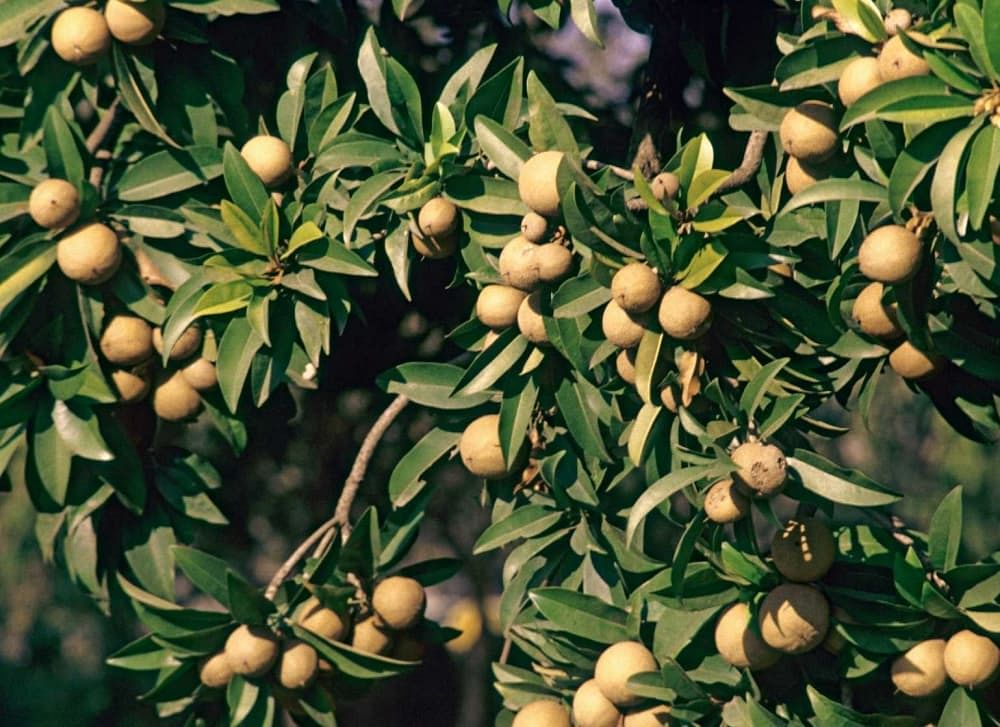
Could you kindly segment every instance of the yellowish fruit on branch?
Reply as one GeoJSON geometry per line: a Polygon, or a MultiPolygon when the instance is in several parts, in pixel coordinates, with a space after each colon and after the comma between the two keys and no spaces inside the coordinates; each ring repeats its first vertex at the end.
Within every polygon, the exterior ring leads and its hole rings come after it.
{"type": "Polygon", "coordinates": [[[542,308],[541,291],[535,291],[523,300],[518,308],[517,319],[518,327],[522,335],[534,344],[540,346],[548,344],[549,340],[545,326],[542,308]]]}
{"type": "Polygon", "coordinates": [[[514,717],[511,727],[571,727],[569,713],[565,706],[560,702],[549,699],[540,699],[532,702],[524,706],[514,717]]]}
{"type": "Polygon", "coordinates": [[[537,258],[539,246],[530,242],[521,236],[517,236],[505,245],[499,257],[499,272],[505,284],[530,293],[537,288],[541,280],[541,274],[539,262],[537,258]]]}
{"type": "Polygon", "coordinates": [[[572,704],[572,716],[575,727],[618,727],[621,714],[615,705],[603,695],[595,679],[591,679],[581,684],[575,692],[572,704]]]}
{"type": "Polygon", "coordinates": [[[457,600],[447,611],[443,624],[460,632],[460,635],[444,644],[448,651],[455,654],[465,654],[472,650],[479,642],[483,634],[484,620],[483,611],[477,599],[466,597],[457,600]]]}
{"type": "Polygon", "coordinates": [[[468,471],[476,476],[492,479],[504,477],[510,472],[504,459],[500,443],[499,426],[499,415],[489,414],[480,417],[469,424],[463,432],[459,442],[459,450],[462,461],[468,471]]]}
{"type": "Polygon", "coordinates": [[[201,398],[198,392],[189,385],[179,370],[171,373],[166,373],[156,386],[153,393],[153,408],[158,417],[167,421],[182,421],[190,419],[197,415],[201,407],[201,398]]]}
{"type": "Polygon", "coordinates": [[[124,369],[116,369],[111,374],[112,381],[119,395],[119,401],[126,404],[136,403],[144,399],[150,391],[152,383],[148,372],[135,372],[124,369]]]}
{"type": "MultiPolygon", "coordinates": [[[[885,81],[890,81],[931,74],[930,67],[923,57],[910,51],[904,44],[900,35],[896,35],[886,42],[881,51],[878,58],[880,74],[885,81]]],[[[920,43],[931,43],[930,38],[925,34],[917,32],[907,32],[909,38],[920,43]]]]}
{"type": "Polygon", "coordinates": [[[625,715],[624,723],[624,727],[661,727],[670,724],[671,706],[664,704],[658,704],[653,706],[631,712],[625,715]]]}
{"type": "Polygon", "coordinates": [[[661,172],[654,177],[650,184],[653,195],[658,201],[671,200],[675,199],[680,189],[680,180],[678,176],[671,172],[661,172]]]}
{"type": "Polygon", "coordinates": [[[606,306],[602,315],[602,330],[606,339],[613,344],[626,349],[638,346],[647,329],[645,323],[644,313],[634,317],[625,311],[612,299],[606,306]]]}
{"type": "Polygon", "coordinates": [[[734,473],[734,480],[755,495],[762,497],[771,497],[781,492],[787,479],[787,461],[781,450],[775,445],[768,445],[755,441],[749,441],[739,446],[732,452],[731,457],[737,469],[734,473]]]}
{"type": "Polygon", "coordinates": [[[837,120],[833,107],[825,102],[810,100],[801,103],[786,113],[779,127],[779,136],[785,152],[803,161],[817,163],[827,160],[835,151],[838,143],[837,120]]]}
{"type": "Polygon", "coordinates": [[[558,184],[559,169],[564,159],[563,151],[545,151],[536,154],[526,161],[521,169],[518,181],[519,197],[533,211],[545,217],[556,217],[560,210],[560,200],[558,184]]]}
{"type": "Polygon", "coordinates": [[[540,243],[544,242],[548,235],[549,223],[547,219],[535,212],[529,212],[522,218],[521,225],[521,235],[530,242],[535,243],[540,243]]]}
{"type": "Polygon", "coordinates": [[[251,169],[266,187],[274,187],[288,179],[293,170],[293,159],[291,149],[285,141],[277,137],[266,135],[254,136],[244,144],[241,150],[241,155],[251,169]]]}
{"type": "Polygon", "coordinates": [[[990,639],[966,629],[956,633],[948,639],[944,652],[944,664],[948,677],[958,685],[969,688],[976,688],[989,684],[997,674],[1000,663],[1000,648],[990,639]]]}
{"type": "Polygon", "coordinates": [[[318,666],[318,654],[312,646],[299,640],[291,640],[284,643],[278,667],[278,682],[287,689],[302,689],[310,685],[316,677],[318,666]]]}
{"type": "Polygon", "coordinates": [[[423,236],[439,240],[449,240],[455,238],[459,233],[462,221],[458,207],[450,201],[442,197],[437,197],[430,200],[422,206],[418,214],[418,226],[423,236]]]}
{"type": "Polygon", "coordinates": [[[300,606],[297,612],[296,621],[303,628],[330,640],[341,641],[346,635],[349,628],[349,622],[343,618],[335,611],[322,605],[318,598],[310,595],[300,606]]]}
{"type": "Polygon", "coordinates": [[[539,281],[545,283],[553,283],[558,282],[564,278],[571,272],[573,265],[573,255],[569,248],[558,242],[553,242],[538,245],[535,255],[539,273],[539,281]]]}
{"type": "Polygon", "coordinates": [[[636,381],[635,356],[635,349],[624,349],[618,353],[615,361],[617,373],[626,384],[634,385],[636,381]]]}
{"type": "Polygon", "coordinates": [[[738,668],[748,668],[753,671],[766,669],[776,663],[782,654],[767,645],[752,627],[750,609],[746,603],[738,602],[727,608],[722,614],[716,624],[714,635],[716,649],[725,661],[738,668]]]}
{"type": "Polygon", "coordinates": [[[34,187],[29,197],[29,213],[34,222],[45,229],[59,229],[67,227],[75,222],[79,218],[80,210],[80,196],[76,187],[68,181],[60,179],[46,179],[34,187]]]}
{"type": "Polygon", "coordinates": [[[828,171],[820,164],[815,165],[804,162],[790,156],[787,163],[785,173],[785,183],[790,193],[794,195],[808,188],[817,182],[828,177],[828,171]]]}
{"type": "Polygon", "coordinates": [[[908,30],[912,25],[913,19],[912,14],[904,8],[894,8],[885,15],[884,24],[885,29],[889,35],[893,36],[897,35],[900,31],[908,30]]]}
{"type": "Polygon", "coordinates": [[[200,357],[187,364],[182,370],[183,376],[189,385],[196,390],[200,392],[208,390],[214,387],[217,383],[217,373],[215,364],[204,358],[200,357]]]}
{"type": "Polygon", "coordinates": [[[704,505],[706,515],[711,521],[722,524],[736,522],[746,516],[750,511],[750,501],[732,479],[725,479],[714,483],[705,496],[704,505]]]}
{"type": "Polygon", "coordinates": [[[439,260],[452,256],[458,248],[458,236],[431,238],[420,233],[418,227],[410,224],[410,242],[417,253],[426,259],[439,260]]]}
{"type": "Polygon", "coordinates": [[[369,617],[356,624],[351,643],[352,647],[363,652],[379,655],[383,655],[389,652],[393,645],[393,635],[385,630],[380,628],[373,617],[369,617]]]}
{"type": "MultiPolygon", "coordinates": [[[[169,356],[170,360],[185,360],[197,353],[201,347],[203,336],[201,328],[196,324],[190,324],[181,334],[174,343],[169,356]]],[[[152,338],[153,347],[158,354],[163,354],[163,343],[162,330],[159,326],[153,329],[152,338]]]]}
{"type": "Polygon", "coordinates": [[[845,67],[838,82],[838,94],[844,106],[849,106],[865,95],[879,86],[883,83],[878,59],[871,57],[861,57],[854,60],[845,67]]]}
{"type": "Polygon", "coordinates": [[[122,258],[121,245],[115,232],[109,227],[100,223],[91,223],[78,228],[61,238],[57,244],[57,263],[64,275],[68,278],[84,285],[97,285],[108,281],[119,268],[122,258]]]}
{"type": "Polygon", "coordinates": [[[926,352],[916,347],[910,341],[905,341],[893,350],[889,357],[890,367],[901,377],[910,380],[922,380],[940,372],[944,368],[945,359],[939,355],[931,352],[926,352]]]}
{"type": "Polygon", "coordinates": [[[607,647],[602,653],[596,663],[594,677],[602,694],[618,708],[631,707],[642,700],[627,684],[630,678],[640,673],[659,670],[652,652],[641,643],[634,641],[622,641],[607,647]]]}
{"type": "Polygon", "coordinates": [[[510,327],[517,321],[518,308],[526,297],[526,292],[514,287],[503,285],[487,285],[480,292],[477,298],[475,313],[480,322],[492,329],[498,330],[510,327]]]}
{"type": "Polygon", "coordinates": [[[202,659],[199,663],[199,679],[204,686],[214,689],[225,687],[233,677],[233,671],[223,650],[202,659]]]}
{"type": "Polygon", "coordinates": [[[872,282],[860,292],[852,307],[852,316],[863,333],[882,339],[892,339],[901,337],[904,333],[898,322],[896,315],[897,305],[886,307],[882,302],[884,287],[882,283],[872,282]]]}
{"type": "Polygon", "coordinates": [[[268,672],[275,663],[279,654],[279,642],[276,636],[266,627],[241,625],[231,633],[226,642],[224,651],[228,665],[234,674],[251,677],[259,677],[268,672]]]}
{"type": "Polygon", "coordinates": [[[401,631],[414,627],[423,617],[426,601],[424,589],[420,583],[412,578],[400,576],[392,576],[380,582],[373,591],[372,608],[381,626],[397,631],[401,631]]]}
{"type": "Polygon", "coordinates": [[[919,268],[922,256],[922,245],[920,240],[913,232],[899,225],[888,225],[878,228],[869,233],[860,246],[858,256],[859,266],[863,275],[874,281],[891,284],[899,284],[912,278],[919,268]]]}
{"type": "Polygon", "coordinates": [[[100,12],[88,7],[71,7],[59,13],[52,27],[51,40],[54,51],[63,60],[79,66],[89,65],[95,62],[109,50],[111,42],[111,35],[105,18],[100,12]]]}
{"type": "Polygon", "coordinates": [[[801,518],[788,521],[784,529],[776,533],[772,540],[771,556],[778,571],[788,580],[798,582],[809,582],[821,579],[829,570],[835,559],[836,546],[832,533],[825,523],[815,518],[801,518]]]}
{"type": "Polygon", "coordinates": [[[830,612],[829,604],[821,592],[814,587],[795,583],[781,584],[770,592],[761,603],[759,616],[761,636],[769,646],[785,653],[801,654],[812,650],[823,641],[829,628],[830,612]]]}
{"type": "Polygon", "coordinates": [[[153,333],[152,326],[140,317],[123,314],[115,314],[107,323],[101,335],[99,346],[102,353],[109,362],[121,366],[133,366],[149,359],[154,353],[152,338],[153,333]]]}
{"type": "Polygon", "coordinates": [[[634,262],[626,265],[615,273],[612,279],[611,286],[612,297],[623,310],[630,314],[638,314],[648,311],[659,301],[662,291],[662,286],[658,275],[651,267],[639,262],[634,262]]]}
{"type": "Polygon", "coordinates": [[[912,697],[926,697],[939,692],[945,685],[948,677],[945,668],[944,656],[946,645],[945,639],[930,639],[918,643],[894,660],[891,667],[891,679],[896,688],[902,693],[912,697]]]}
{"type": "Polygon", "coordinates": [[[121,42],[132,45],[146,45],[153,42],[163,29],[166,13],[162,0],[144,0],[140,2],[132,2],[128,0],[109,0],[105,6],[104,15],[111,35],[121,42]]]}
{"type": "Polygon", "coordinates": [[[658,318],[663,331],[673,338],[686,341],[698,338],[706,333],[712,322],[712,307],[710,302],[701,295],[680,286],[675,285],[665,292],[659,306],[658,318]]]}

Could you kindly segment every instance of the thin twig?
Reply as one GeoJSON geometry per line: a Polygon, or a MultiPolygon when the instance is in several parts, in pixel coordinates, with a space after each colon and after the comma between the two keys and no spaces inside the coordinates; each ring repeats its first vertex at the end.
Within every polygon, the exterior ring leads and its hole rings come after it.
{"type": "Polygon", "coordinates": [[[905,547],[912,547],[926,572],[927,579],[940,590],[946,594],[949,590],[949,586],[939,574],[927,556],[917,547],[914,538],[903,531],[910,529],[898,515],[887,516],[877,511],[866,510],[865,514],[873,523],[888,530],[893,538],[895,540],[905,547]]]}
{"type": "Polygon", "coordinates": [[[336,524],[336,518],[330,518],[306,538],[296,549],[275,573],[268,585],[264,596],[269,600],[273,600],[280,586],[298,563],[318,540],[333,529],[336,524]]]}
{"type": "Polygon", "coordinates": [[[119,111],[120,102],[117,97],[112,103],[104,117],[100,119],[98,123],[87,137],[85,144],[88,151],[93,154],[102,146],[112,126],[119,111]]]}
{"type": "Polygon", "coordinates": [[[584,168],[589,171],[601,171],[606,169],[616,176],[627,181],[634,181],[634,174],[627,169],[595,160],[584,160],[584,168]]]}
{"type": "Polygon", "coordinates": [[[509,636],[505,638],[499,658],[499,664],[506,664],[509,658],[511,652],[512,644],[512,640],[509,636]]]}
{"type": "Polygon", "coordinates": [[[764,149],[768,136],[768,132],[763,130],[756,130],[751,133],[746,145],[741,163],[722,183],[715,191],[716,195],[737,189],[747,183],[757,173],[763,157],[764,149]]]}
{"type": "Polygon", "coordinates": [[[87,138],[85,143],[88,150],[93,156],[95,162],[90,169],[89,180],[90,184],[96,188],[100,186],[105,170],[105,163],[111,159],[112,155],[105,145],[113,146],[114,138],[117,134],[116,130],[120,128],[119,121],[121,120],[119,99],[115,98],[105,115],[98,123],[87,138]]]}

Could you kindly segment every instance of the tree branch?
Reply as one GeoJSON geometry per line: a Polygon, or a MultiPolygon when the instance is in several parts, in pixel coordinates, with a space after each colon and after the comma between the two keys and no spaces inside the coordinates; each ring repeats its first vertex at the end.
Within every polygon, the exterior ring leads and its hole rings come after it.
{"type": "Polygon", "coordinates": [[[606,169],[616,176],[627,181],[634,181],[634,173],[621,167],[594,160],[584,160],[584,168],[589,171],[600,171],[606,169]]]}
{"type": "Polygon", "coordinates": [[[89,182],[95,187],[99,187],[104,173],[104,165],[96,162],[109,160],[111,156],[110,151],[104,147],[110,141],[112,145],[121,119],[120,101],[117,97],[112,103],[108,110],[88,136],[85,142],[86,149],[95,157],[95,163],[90,169],[89,182]]]}
{"type": "Polygon", "coordinates": [[[916,547],[915,539],[903,531],[909,529],[905,522],[896,515],[888,516],[876,511],[864,510],[865,514],[871,522],[889,531],[893,539],[905,547],[912,547],[926,573],[927,580],[945,594],[950,590],[949,586],[939,574],[925,553],[916,547]]]}
{"type": "Polygon", "coordinates": [[[737,189],[747,183],[757,172],[761,164],[765,145],[768,137],[768,132],[763,130],[756,130],[751,133],[746,145],[741,163],[722,183],[713,194],[717,195],[737,189]]]}

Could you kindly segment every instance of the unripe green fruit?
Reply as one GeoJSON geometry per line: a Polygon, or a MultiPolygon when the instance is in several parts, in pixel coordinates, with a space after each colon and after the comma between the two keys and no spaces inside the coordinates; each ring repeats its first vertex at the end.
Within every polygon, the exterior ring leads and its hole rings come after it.
{"type": "Polygon", "coordinates": [[[805,101],[786,113],[779,128],[779,136],[785,152],[803,161],[816,164],[827,159],[835,152],[838,142],[837,121],[832,105],[819,101],[805,101]]]}
{"type": "Polygon", "coordinates": [[[859,294],[852,307],[852,316],[862,331],[869,335],[884,339],[890,339],[899,338],[904,333],[896,318],[896,304],[887,309],[882,302],[884,288],[881,283],[873,282],[866,286],[859,294]]]}
{"type": "Polygon", "coordinates": [[[899,225],[888,225],[878,228],[869,233],[860,246],[858,255],[859,267],[863,275],[874,281],[892,284],[899,284],[912,278],[919,268],[922,256],[922,245],[919,238],[912,232],[899,225]]]}
{"type": "Polygon", "coordinates": [[[337,612],[322,605],[318,598],[311,596],[299,608],[296,619],[298,624],[303,628],[332,641],[341,641],[346,635],[349,628],[349,622],[341,617],[337,612]]]}
{"type": "Polygon", "coordinates": [[[271,631],[265,627],[241,625],[227,638],[224,651],[228,665],[234,674],[251,677],[259,677],[268,672],[277,660],[279,652],[279,641],[271,631]]]}
{"type": "Polygon", "coordinates": [[[543,314],[541,308],[541,291],[535,291],[523,300],[519,307],[517,315],[518,328],[523,336],[536,345],[544,345],[550,343],[545,327],[543,314]]]}
{"type": "Polygon", "coordinates": [[[84,285],[97,285],[108,281],[117,271],[122,259],[121,245],[115,232],[105,225],[98,223],[90,223],[77,229],[61,238],[57,244],[57,263],[64,275],[68,278],[84,285]]]}
{"type": "Polygon", "coordinates": [[[738,602],[727,608],[720,617],[716,625],[714,636],[716,649],[725,661],[738,668],[748,668],[753,671],[766,669],[776,663],[782,654],[767,645],[751,626],[751,614],[748,604],[738,602]]]}
{"type": "Polygon", "coordinates": [[[643,319],[631,316],[620,307],[616,301],[612,300],[605,307],[602,317],[602,330],[607,340],[613,344],[622,348],[632,348],[638,346],[647,329],[643,324],[643,319]]]}
{"type": "Polygon", "coordinates": [[[703,335],[711,325],[712,310],[710,302],[702,296],[679,286],[673,286],[664,294],[660,304],[658,318],[663,331],[672,337],[681,340],[693,340],[703,335]]]}
{"type": "Polygon", "coordinates": [[[671,200],[675,200],[680,188],[680,181],[678,176],[671,172],[661,172],[654,177],[650,184],[651,190],[654,196],[658,201],[671,200]]]}
{"type": "Polygon", "coordinates": [[[518,189],[521,200],[533,211],[546,217],[553,217],[559,215],[560,203],[558,184],[559,168],[564,158],[563,152],[555,151],[546,151],[534,155],[522,166],[518,181],[518,189]]]}
{"type": "Polygon", "coordinates": [[[154,41],[163,29],[166,13],[162,0],[145,0],[141,2],[131,2],[127,0],[109,0],[105,6],[104,15],[111,35],[121,42],[132,45],[146,45],[154,41]]]}
{"type": "Polygon", "coordinates": [[[80,212],[80,196],[76,187],[68,181],[60,179],[46,179],[34,187],[29,198],[29,214],[35,223],[47,229],[59,229],[67,227],[72,224],[78,219],[80,212]]]}
{"type": "Polygon", "coordinates": [[[289,178],[293,170],[293,159],[291,149],[285,141],[277,137],[266,135],[254,136],[244,144],[240,152],[249,167],[260,179],[263,184],[267,187],[277,186],[289,178]]]}
{"type": "Polygon", "coordinates": [[[946,643],[944,639],[932,639],[920,642],[894,660],[891,667],[891,679],[896,688],[904,694],[914,697],[925,697],[937,693],[945,686],[948,676],[946,672],[944,658],[946,643]]]}
{"type": "Polygon", "coordinates": [[[499,270],[504,283],[524,291],[530,292],[537,288],[540,282],[540,270],[537,254],[539,246],[527,241],[524,237],[519,236],[514,238],[504,246],[499,257],[499,270]]]}
{"type": "Polygon", "coordinates": [[[854,60],[845,67],[838,82],[838,94],[844,106],[849,106],[865,95],[879,86],[883,83],[878,59],[871,57],[861,57],[854,60]]]}
{"type": "Polygon", "coordinates": [[[104,357],[111,363],[121,366],[133,366],[149,359],[154,353],[152,338],[154,329],[144,320],[136,316],[121,314],[115,314],[107,323],[100,337],[99,346],[104,357]]]}
{"type": "Polygon", "coordinates": [[[540,243],[544,242],[548,234],[549,223],[547,219],[535,212],[530,212],[522,218],[521,225],[521,234],[527,241],[534,243],[540,243]]]}
{"type": "Polygon", "coordinates": [[[938,373],[944,368],[945,359],[938,355],[920,350],[909,341],[905,341],[892,351],[889,357],[890,367],[901,377],[911,380],[920,380],[938,373]]]}
{"type": "Polygon", "coordinates": [[[643,263],[635,262],[626,265],[615,273],[611,283],[612,298],[625,311],[630,314],[636,314],[648,311],[659,301],[662,289],[659,277],[653,269],[643,263]]]}
{"type": "Polygon", "coordinates": [[[894,8],[887,13],[884,20],[884,25],[885,29],[889,35],[893,36],[897,35],[900,31],[908,30],[912,25],[913,18],[911,12],[903,8],[894,8]]]}
{"type": "Polygon", "coordinates": [[[436,239],[447,239],[454,238],[458,233],[461,226],[461,217],[458,207],[450,201],[442,197],[436,197],[424,204],[421,208],[418,215],[418,225],[421,232],[424,236],[436,239]]]}
{"type": "MultiPolygon", "coordinates": [[[[196,354],[201,347],[203,336],[201,328],[196,324],[192,324],[182,332],[175,342],[169,356],[170,360],[185,360],[196,354]]],[[[163,350],[163,343],[162,330],[159,326],[152,331],[152,341],[155,351],[162,356],[163,350]]]]}
{"type": "Polygon", "coordinates": [[[527,296],[526,292],[507,285],[488,285],[481,290],[477,299],[475,311],[477,318],[485,325],[493,329],[505,329],[517,322],[518,308],[527,296]]]}
{"type": "Polygon", "coordinates": [[[223,650],[199,661],[199,677],[202,684],[208,688],[217,689],[227,686],[233,675],[233,671],[223,650]]]}
{"type": "Polygon", "coordinates": [[[778,571],[789,581],[808,582],[821,579],[828,571],[834,562],[836,547],[832,533],[825,523],[814,518],[801,518],[797,520],[790,520],[784,529],[776,533],[772,541],[771,556],[778,571]]]}
{"type": "Polygon", "coordinates": [[[757,496],[771,497],[779,493],[784,487],[787,476],[787,462],[781,450],[776,445],[767,445],[751,440],[739,446],[732,453],[731,457],[738,469],[734,474],[734,480],[757,496]]]}
{"type": "Polygon", "coordinates": [[[302,689],[310,685],[316,677],[318,666],[318,654],[312,646],[299,640],[291,640],[284,644],[278,668],[278,681],[281,686],[290,689],[302,689]]]}
{"type": "Polygon", "coordinates": [[[569,713],[562,703],[547,699],[542,699],[529,703],[518,711],[510,727],[571,727],[569,713]]]}
{"type": "Polygon", "coordinates": [[[111,42],[111,35],[104,15],[90,7],[72,7],[60,12],[52,26],[51,35],[52,46],[57,55],[65,61],[81,66],[94,63],[109,50],[111,42]]]}
{"type": "Polygon", "coordinates": [[[820,165],[813,165],[802,162],[794,157],[789,156],[785,172],[785,183],[790,193],[794,195],[808,188],[817,182],[828,177],[827,171],[820,165]]]}
{"type": "Polygon", "coordinates": [[[566,277],[572,269],[573,263],[573,254],[568,248],[557,242],[540,244],[535,251],[535,257],[537,264],[540,283],[555,283],[566,277]]]}
{"type": "Polygon", "coordinates": [[[352,647],[359,651],[383,656],[391,650],[393,643],[393,636],[379,627],[372,616],[356,624],[351,643],[352,647]]]}
{"type": "Polygon", "coordinates": [[[634,385],[636,380],[635,359],[635,353],[634,349],[624,349],[616,356],[616,369],[619,375],[627,384],[634,385]]]}
{"type": "Polygon", "coordinates": [[[575,693],[572,704],[572,716],[575,727],[618,727],[621,714],[614,704],[603,695],[595,679],[591,679],[581,684],[575,693]]]}
{"type": "Polygon", "coordinates": [[[750,511],[750,501],[732,479],[725,479],[715,483],[708,491],[705,498],[704,505],[706,515],[711,521],[722,524],[735,522],[746,516],[750,511]]]}
{"type": "Polygon", "coordinates": [[[631,712],[625,715],[624,723],[624,727],[662,727],[670,723],[670,719],[671,709],[669,705],[663,704],[659,704],[640,710],[631,712]]]}
{"type": "Polygon", "coordinates": [[[812,650],[824,640],[829,626],[829,604],[821,592],[810,586],[791,583],[778,586],[765,597],[760,606],[760,632],[766,644],[782,652],[792,654],[801,654],[812,650]]]}
{"type": "Polygon", "coordinates": [[[948,677],[958,685],[969,688],[977,688],[989,683],[997,673],[1000,662],[1000,648],[990,639],[966,629],[956,633],[948,639],[943,656],[944,664],[948,677]]]}
{"type": "Polygon", "coordinates": [[[640,673],[659,670],[656,661],[652,653],[641,643],[634,641],[622,641],[614,644],[605,649],[597,660],[594,677],[602,694],[618,708],[629,707],[641,702],[641,698],[627,686],[628,679],[640,673]]]}
{"type": "Polygon", "coordinates": [[[489,479],[503,478],[510,473],[503,456],[499,435],[499,415],[489,414],[477,418],[466,427],[459,441],[459,451],[463,463],[471,474],[489,479]]]}
{"type": "Polygon", "coordinates": [[[119,402],[126,404],[136,403],[144,399],[148,394],[151,388],[151,377],[146,373],[141,374],[123,369],[117,369],[111,373],[112,381],[119,394],[119,402]]]}
{"type": "Polygon", "coordinates": [[[380,625],[396,631],[402,631],[413,627],[421,621],[426,603],[426,595],[420,583],[409,577],[393,576],[379,583],[373,592],[372,607],[380,625]]]}
{"type": "MultiPolygon", "coordinates": [[[[921,56],[913,53],[904,45],[901,37],[897,35],[885,43],[878,58],[880,74],[885,81],[891,81],[909,77],[921,76],[930,74],[930,66],[921,56]]],[[[909,32],[907,36],[920,43],[929,43],[930,39],[927,35],[917,32],[909,32]]]]}
{"type": "Polygon", "coordinates": [[[188,384],[193,388],[199,392],[211,389],[217,384],[217,373],[215,364],[204,358],[199,357],[195,359],[181,370],[184,377],[188,384]]]}
{"type": "Polygon", "coordinates": [[[187,383],[180,371],[168,374],[158,383],[153,392],[153,407],[158,417],[167,421],[181,421],[193,418],[199,411],[201,407],[201,398],[197,391],[187,383]]]}

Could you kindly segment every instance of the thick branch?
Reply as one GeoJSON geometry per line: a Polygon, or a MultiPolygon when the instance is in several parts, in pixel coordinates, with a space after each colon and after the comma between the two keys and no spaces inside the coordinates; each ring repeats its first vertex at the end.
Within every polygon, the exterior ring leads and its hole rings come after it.
{"type": "Polygon", "coordinates": [[[768,136],[768,131],[756,130],[751,133],[746,145],[741,163],[722,183],[717,189],[715,194],[722,194],[737,189],[751,180],[761,166],[765,146],[768,136]]]}

